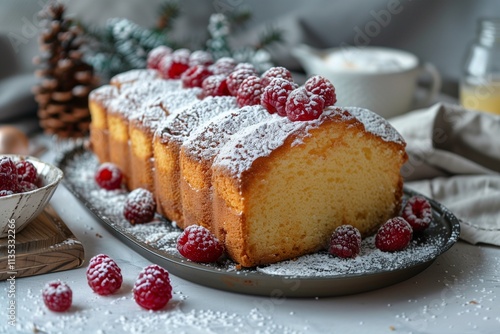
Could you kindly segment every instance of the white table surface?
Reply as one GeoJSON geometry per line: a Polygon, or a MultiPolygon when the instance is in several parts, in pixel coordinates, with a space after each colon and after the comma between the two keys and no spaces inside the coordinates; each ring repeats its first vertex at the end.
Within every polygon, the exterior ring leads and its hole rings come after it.
{"type": "Polygon", "coordinates": [[[115,295],[103,297],[96,294],[88,287],[85,273],[87,262],[79,269],[24,278],[17,278],[15,282],[16,326],[9,325],[9,284],[5,281],[0,283],[0,333],[235,333],[500,333],[500,248],[491,246],[477,246],[459,242],[434,262],[429,268],[412,278],[398,284],[371,292],[342,297],[301,299],[261,297],[221,291],[195,284],[171,275],[174,296],[167,307],[157,312],[145,311],[136,304],[132,297],[131,291],[139,270],[152,263],[129,248],[116,238],[61,185],[50,202],[75,235],[84,245],[87,260],[102,252],[114,258],[122,270],[124,281],[121,289],[115,295]],[[41,290],[47,281],[60,280],[67,282],[73,290],[73,304],[70,310],[64,313],[55,313],[46,309],[41,298],[41,290]]]}

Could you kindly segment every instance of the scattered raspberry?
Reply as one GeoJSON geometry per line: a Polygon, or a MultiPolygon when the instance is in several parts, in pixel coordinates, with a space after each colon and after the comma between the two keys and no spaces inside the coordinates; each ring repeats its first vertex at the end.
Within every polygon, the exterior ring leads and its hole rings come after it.
{"type": "Polygon", "coordinates": [[[203,80],[202,84],[202,88],[203,92],[202,93],[203,97],[210,96],[223,96],[230,95],[227,87],[226,76],[218,74],[220,75],[213,75],[208,77],[203,80]]]}
{"type": "Polygon", "coordinates": [[[117,291],[121,287],[123,279],[122,277],[121,270],[113,259],[106,255],[101,254],[91,258],[86,273],[88,283],[93,291],[100,295],[109,295],[117,291]]]}
{"type": "Polygon", "coordinates": [[[261,77],[263,86],[265,87],[269,85],[274,78],[281,78],[291,82],[293,82],[293,78],[291,72],[287,69],[283,67],[271,67],[271,68],[264,72],[261,77]]]}
{"type": "Polygon", "coordinates": [[[256,76],[257,74],[254,70],[246,69],[247,68],[243,68],[234,71],[229,74],[226,80],[228,89],[231,94],[231,95],[236,96],[239,88],[241,84],[244,80],[250,76],[256,76]]]}
{"type": "Polygon", "coordinates": [[[137,304],[146,309],[151,310],[158,310],[164,307],[172,297],[172,288],[171,286],[168,272],[163,268],[155,264],[146,267],[141,271],[134,285],[133,292],[134,298],[137,304]]]}
{"type": "Polygon", "coordinates": [[[415,196],[410,198],[404,208],[402,213],[402,217],[410,224],[415,232],[419,232],[425,230],[430,224],[432,220],[432,210],[431,205],[427,199],[421,196],[415,196]]]}
{"type": "Polygon", "coordinates": [[[261,96],[263,92],[263,88],[260,78],[256,76],[252,75],[243,80],[237,92],[236,99],[237,103],[239,107],[254,105],[260,105],[261,96]]]}
{"type": "Polygon", "coordinates": [[[159,69],[159,65],[161,60],[166,56],[171,54],[172,53],[172,49],[166,46],[158,46],[150,51],[148,54],[147,59],[147,68],[150,69],[159,69]]]}
{"type": "Polygon", "coordinates": [[[14,192],[10,190],[0,190],[0,197],[2,197],[12,195],[14,194],[14,192]]]}
{"type": "Polygon", "coordinates": [[[318,95],[308,93],[302,86],[289,93],[285,107],[287,117],[293,121],[304,121],[313,120],[319,118],[323,111],[324,106],[324,102],[323,98],[318,95]]]}
{"type": "Polygon", "coordinates": [[[35,166],[30,162],[26,160],[21,160],[16,163],[16,167],[18,175],[18,180],[19,182],[24,181],[34,184],[37,182],[37,170],[35,166]]]}
{"type": "Polygon", "coordinates": [[[228,57],[223,57],[219,59],[212,65],[212,70],[215,75],[217,75],[222,74],[227,76],[228,75],[233,71],[236,65],[236,61],[232,58],[228,57]]]}
{"type": "Polygon", "coordinates": [[[305,84],[305,88],[309,93],[314,94],[321,96],[324,100],[324,107],[334,105],[337,99],[336,98],[335,89],[332,83],[328,80],[321,76],[317,75],[308,79],[305,84]]]}
{"type": "Polygon", "coordinates": [[[286,116],[286,111],[285,107],[287,99],[289,95],[293,90],[297,88],[296,84],[287,80],[280,78],[276,78],[272,80],[271,79],[271,83],[265,87],[263,93],[261,97],[261,105],[267,109],[270,114],[277,113],[281,116],[286,116]]]}
{"type": "Polygon", "coordinates": [[[168,79],[179,79],[182,73],[189,68],[189,63],[190,51],[187,49],[179,49],[166,56],[160,61],[159,66],[159,70],[163,78],[168,79]]]}
{"type": "Polygon", "coordinates": [[[194,225],[192,225],[187,227],[179,237],[177,241],[177,248],[180,254],[190,260],[196,262],[206,263],[215,262],[223,253],[223,247],[215,236],[205,227],[194,225]]]}
{"type": "Polygon", "coordinates": [[[350,225],[341,225],[335,229],[331,237],[329,249],[329,253],[337,256],[343,258],[353,258],[357,256],[360,252],[361,246],[361,235],[358,229],[350,225]]]}
{"type": "Polygon", "coordinates": [[[201,50],[196,50],[191,53],[189,57],[189,66],[192,67],[198,65],[208,66],[212,64],[213,64],[213,58],[211,54],[209,52],[201,50]]]}
{"type": "Polygon", "coordinates": [[[18,184],[18,175],[16,165],[14,161],[8,157],[0,157],[0,190],[13,191],[15,194],[18,190],[19,185],[18,184]]]}
{"type": "Polygon", "coordinates": [[[95,175],[95,180],[100,187],[108,190],[112,190],[119,189],[121,186],[123,178],[123,175],[121,171],[115,164],[109,163],[102,163],[98,168],[95,175]]]}
{"type": "Polygon", "coordinates": [[[67,310],[71,307],[72,301],[72,291],[70,287],[66,283],[58,281],[53,281],[46,284],[42,291],[42,297],[45,304],[49,309],[55,312],[63,312],[67,310]]]}
{"type": "Polygon", "coordinates": [[[19,184],[19,191],[22,192],[27,192],[38,189],[38,187],[34,184],[30,182],[26,181],[20,181],[19,184]]]}
{"type": "Polygon", "coordinates": [[[182,85],[185,88],[202,87],[202,83],[204,79],[212,75],[212,71],[206,66],[202,65],[196,65],[191,67],[184,72],[181,76],[182,85]]]}
{"type": "Polygon", "coordinates": [[[412,238],[413,232],[412,228],[408,222],[404,218],[400,217],[396,217],[389,220],[381,226],[376,235],[375,240],[375,246],[379,249],[383,251],[389,252],[402,250],[406,248],[409,244],[412,238]]]}
{"type": "Polygon", "coordinates": [[[153,194],[149,191],[145,189],[141,188],[137,188],[128,194],[124,204],[124,215],[127,220],[132,224],[140,224],[149,222],[153,220],[156,208],[156,203],[153,194]]]}

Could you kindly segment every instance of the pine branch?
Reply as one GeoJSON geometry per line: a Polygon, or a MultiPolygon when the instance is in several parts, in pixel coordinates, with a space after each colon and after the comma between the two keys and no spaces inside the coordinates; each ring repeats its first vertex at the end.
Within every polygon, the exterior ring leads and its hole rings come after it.
{"type": "Polygon", "coordinates": [[[181,11],[177,0],[165,0],[159,7],[159,13],[157,23],[155,30],[163,32],[170,31],[172,28],[175,21],[179,16],[181,11]]]}
{"type": "Polygon", "coordinates": [[[256,49],[260,49],[269,47],[271,45],[276,43],[280,43],[284,42],[284,32],[282,29],[274,27],[268,27],[261,35],[259,38],[259,41],[256,46],[256,49]]]}
{"type": "Polygon", "coordinates": [[[232,26],[234,26],[238,28],[241,27],[251,19],[252,15],[251,11],[247,9],[236,12],[229,15],[227,15],[228,20],[232,26]]]}

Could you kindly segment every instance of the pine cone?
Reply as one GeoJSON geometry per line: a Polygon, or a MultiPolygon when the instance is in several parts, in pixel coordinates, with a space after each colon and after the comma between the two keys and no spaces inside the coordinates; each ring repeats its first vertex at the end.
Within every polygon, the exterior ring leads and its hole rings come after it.
{"type": "Polygon", "coordinates": [[[54,134],[63,138],[84,136],[88,134],[90,121],[90,114],[88,108],[88,96],[90,92],[96,85],[96,79],[94,75],[93,68],[82,60],[83,54],[80,49],[83,45],[83,31],[70,20],[64,17],[65,7],[56,1],[51,1],[39,14],[44,20],[44,28],[39,36],[40,55],[34,58],[33,62],[39,67],[35,73],[40,79],[40,83],[32,89],[39,107],[38,114],[41,126],[46,134],[54,134]]]}

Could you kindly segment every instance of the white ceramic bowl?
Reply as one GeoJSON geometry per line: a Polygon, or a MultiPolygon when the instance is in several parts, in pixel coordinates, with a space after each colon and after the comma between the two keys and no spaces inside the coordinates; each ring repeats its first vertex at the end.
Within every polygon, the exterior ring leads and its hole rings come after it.
{"type": "Polygon", "coordinates": [[[10,155],[2,155],[6,156],[17,162],[22,159],[30,161],[36,167],[41,185],[38,189],[27,192],[0,197],[0,239],[13,234],[12,227],[15,224],[15,233],[19,232],[41,213],[50,200],[52,196],[63,176],[63,172],[58,168],[50,164],[43,162],[36,158],[28,156],[10,155]]]}

